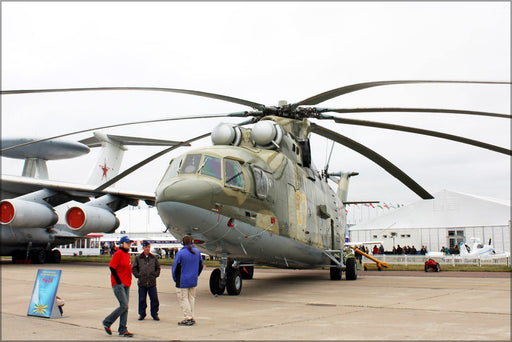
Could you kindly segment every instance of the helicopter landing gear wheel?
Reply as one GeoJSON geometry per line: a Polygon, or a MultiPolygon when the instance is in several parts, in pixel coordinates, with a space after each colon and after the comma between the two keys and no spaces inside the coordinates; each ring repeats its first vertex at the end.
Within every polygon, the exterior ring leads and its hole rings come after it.
{"type": "Polygon", "coordinates": [[[213,295],[222,295],[224,292],[226,286],[225,281],[222,281],[221,277],[221,273],[220,269],[217,268],[212,271],[210,278],[209,284],[210,286],[210,290],[213,295]]]}
{"type": "MultiPolygon", "coordinates": [[[[341,280],[342,278],[342,269],[335,266],[331,266],[330,269],[330,280],[341,280]]],[[[331,265],[334,265],[334,262],[331,262],[331,265]]]]}
{"type": "Polygon", "coordinates": [[[357,278],[357,268],[356,259],[354,258],[348,258],[346,262],[346,280],[356,280],[357,278]]]}
{"type": "Polygon", "coordinates": [[[243,266],[239,268],[241,273],[242,279],[253,279],[254,269],[254,267],[252,266],[243,266]]]}
{"type": "Polygon", "coordinates": [[[341,280],[342,278],[342,271],[340,268],[336,267],[330,267],[330,280],[341,280]]]}
{"type": "Polygon", "coordinates": [[[227,280],[226,285],[227,291],[229,295],[239,295],[241,291],[242,287],[242,277],[239,269],[237,268],[230,267],[227,271],[227,280]]]}

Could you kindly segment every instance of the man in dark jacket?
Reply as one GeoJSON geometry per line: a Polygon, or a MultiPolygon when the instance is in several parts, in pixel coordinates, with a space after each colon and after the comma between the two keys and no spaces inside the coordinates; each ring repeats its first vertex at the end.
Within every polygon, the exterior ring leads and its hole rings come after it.
{"type": "Polygon", "coordinates": [[[139,304],[138,308],[139,316],[138,320],[143,320],[146,315],[147,301],[146,303],[147,295],[149,294],[151,305],[150,311],[154,320],[158,321],[160,320],[158,315],[159,305],[156,283],[156,279],[160,274],[160,265],[158,260],[151,252],[150,254],[151,245],[149,241],[143,241],[143,252],[135,258],[132,268],[132,272],[135,277],[138,278],[138,284],[139,304]]]}

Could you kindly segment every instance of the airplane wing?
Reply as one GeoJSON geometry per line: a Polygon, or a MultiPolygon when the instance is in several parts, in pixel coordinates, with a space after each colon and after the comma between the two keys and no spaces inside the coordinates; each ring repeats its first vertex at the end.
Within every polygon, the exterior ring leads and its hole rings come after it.
{"type": "Polygon", "coordinates": [[[7,198],[0,201],[2,225],[8,225],[14,228],[50,228],[59,222],[58,227],[70,227],[64,230],[59,229],[58,234],[64,234],[62,238],[82,236],[92,232],[113,232],[120,224],[115,212],[129,205],[137,205],[139,200],[143,200],[149,205],[155,205],[155,195],[150,193],[132,192],[109,188],[99,191],[95,190],[95,185],[70,183],[19,176],[1,175],[2,198],[7,198]],[[70,237],[66,235],[66,230],[71,233],[70,237]]]}
{"type": "Polygon", "coordinates": [[[69,200],[75,200],[80,202],[84,199],[88,199],[91,197],[97,197],[107,194],[133,200],[143,200],[149,205],[154,205],[156,196],[152,193],[141,193],[131,192],[108,188],[101,191],[95,191],[96,186],[92,185],[61,182],[60,181],[46,180],[20,176],[1,175],[1,184],[2,192],[6,192],[20,196],[44,189],[52,190],[68,196],[69,200]]]}

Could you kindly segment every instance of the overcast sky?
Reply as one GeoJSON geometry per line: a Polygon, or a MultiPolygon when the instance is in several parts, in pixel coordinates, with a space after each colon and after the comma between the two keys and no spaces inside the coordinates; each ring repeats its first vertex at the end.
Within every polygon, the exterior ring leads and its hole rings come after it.
{"type": "MultiPolygon", "coordinates": [[[[190,3],[174,2],[72,2],[38,3],[2,2],[2,89],[122,86],[167,87],[200,90],[276,106],[279,100],[296,102],[327,90],[354,83],[387,80],[465,80],[510,81],[510,2],[399,2],[395,3],[307,2],[194,2],[190,3]]],[[[235,112],[250,109],[236,104],[181,94],[137,92],[92,92],[2,96],[2,136],[45,137],[81,129],[127,121],[198,114],[235,112]]],[[[323,121],[319,123],[372,148],[395,164],[432,194],[445,189],[510,200],[510,157],[456,142],[379,129],[342,125],[323,121]]],[[[447,108],[489,111],[510,114],[510,85],[395,85],[364,90],[321,103],[322,107],[366,107],[387,106],[447,108]]],[[[348,117],[407,125],[454,134],[510,148],[510,120],[462,115],[376,113],[344,115],[348,117]]],[[[371,161],[340,145],[336,144],[330,165],[330,171],[356,171],[360,173],[350,184],[349,200],[377,200],[392,203],[409,203],[419,200],[418,196],[371,161]]],[[[218,120],[197,120],[111,129],[108,133],[177,140],[183,140],[212,130],[218,120]]],[[[180,149],[142,168],[118,183],[118,188],[153,193],[171,158],[187,151],[180,149]]],[[[92,151],[89,155],[72,160],[49,162],[50,178],[78,182],[86,179],[98,152],[92,151]]],[[[313,136],[314,162],[319,169],[324,167],[330,146],[324,137],[313,136]]],[[[160,148],[130,147],[123,163],[124,170],[160,148]]],[[[21,175],[22,161],[2,158],[2,173],[21,175]]],[[[197,147],[211,145],[209,137],[193,145],[197,147]]],[[[81,134],[67,139],[79,140],[91,134],[81,134]]],[[[243,120],[227,119],[223,122],[238,122],[243,120]]]]}

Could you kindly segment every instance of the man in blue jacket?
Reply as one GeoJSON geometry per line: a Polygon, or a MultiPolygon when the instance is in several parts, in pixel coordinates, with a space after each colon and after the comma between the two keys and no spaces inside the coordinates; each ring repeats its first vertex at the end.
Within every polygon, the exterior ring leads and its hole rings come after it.
{"type": "Polygon", "coordinates": [[[189,235],[185,235],[182,242],[184,246],[177,254],[172,266],[172,273],[173,279],[176,284],[176,289],[177,297],[184,315],[184,320],[183,320],[177,324],[189,326],[195,324],[194,315],[194,310],[196,290],[198,279],[198,277],[202,271],[203,266],[201,254],[192,244],[192,237],[189,235]]]}

